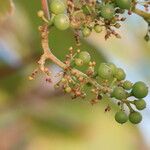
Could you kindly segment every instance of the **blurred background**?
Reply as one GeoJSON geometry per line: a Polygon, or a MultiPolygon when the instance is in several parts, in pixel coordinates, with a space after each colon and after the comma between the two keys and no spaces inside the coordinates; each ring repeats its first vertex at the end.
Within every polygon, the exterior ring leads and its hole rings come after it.
{"type": "MultiPolygon", "coordinates": [[[[41,23],[40,19],[37,16],[37,12],[40,8],[40,1],[30,0],[14,0],[15,6],[13,15],[3,18],[3,14],[6,14],[6,7],[9,12],[11,8],[7,0],[0,0],[0,150],[101,150],[150,150],[150,96],[146,97],[147,103],[147,109],[143,111],[143,121],[140,125],[136,126],[129,123],[122,125],[117,124],[114,119],[114,115],[118,108],[116,107],[108,100],[102,101],[96,105],[92,106],[89,102],[88,96],[85,100],[73,100],[68,96],[58,90],[55,90],[51,84],[45,82],[43,74],[38,75],[34,81],[29,81],[28,77],[37,66],[36,63],[42,53],[40,42],[40,37],[38,31],[38,27],[41,23]],[[105,114],[104,110],[108,103],[112,106],[111,112],[105,114]]],[[[146,32],[146,23],[139,17],[135,15],[131,15],[118,31],[122,35],[122,39],[111,38],[105,42],[104,37],[104,33],[98,35],[93,33],[88,39],[82,41],[81,50],[87,50],[98,63],[106,61],[110,61],[114,63],[118,66],[124,68],[127,74],[127,79],[135,82],[139,80],[143,80],[150,86],[150,43],[145,42],[143,38],[146,32]]],[[[53,49],[53,53],[62,61],[70,46],[76,47],[73,36],[72,31],[69,30],[61,32],[55,29],[51,32],[50,41],[50,45],[53,49]]],[[[54,76],[61,69],[53,64],[50,64],[49,67],[52,71],[54,76]]],[[[55,77],[53,82],[57,82],[55,77]]]]}

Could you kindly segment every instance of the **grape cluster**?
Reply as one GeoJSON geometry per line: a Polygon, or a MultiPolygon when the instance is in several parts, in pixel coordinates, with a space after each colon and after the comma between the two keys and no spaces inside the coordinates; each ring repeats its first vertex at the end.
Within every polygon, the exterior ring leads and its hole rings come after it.
{"type": "Polygon", "coordinates": [[[91,101],[92,105],[98,102],[104,98],[102,97],[107,97],[116,101],[120,109],[119,110],[115,115],[115,119],[118,123],[122,124],[128,121],[128,118],[131,123],[136,124],[140,123],[142,119],[142,115],[136,110],[142,110],[146,108],[146,103],[144,99],[143,98],[147,96],[148,92],[148,88],[144,82],[140,81],[139,81],[135,83],[134,84],[127,80],[125,80],[126,76],[126,75],[123,69],[117,67],[115,64],[111,63],[101,63],[96,71],[96,68],[95,70],[96,62],[91,62],[91,57],[89,53],[86,51],[82,51],[78,50],[74,54],[72,46],[69,51],[70,51],[70,53],[67,57],[65,63],[67,66],[64,73],[62,78],[56,85],[56,87],[60,87],[65,91],[63,92],[69,93],[71,94],[73,99],[79,97],[84,98],[87,94],[86,90],[85,92],[85,87],[90,85],[91,92],[94,94],[94,98],[91,101]],[[79,73],[76,69],[73,68],[77,67],[81,67],[82,66],[86,66],[85,74],[84,75],[79,73]],[[129,109],[129,116],[126,114],[125,109],[124,111],[126,105],[129,109]],[[92,81],[96,81],[96,84],[91,84],[91,80],[92,78],[92,81]],[[130,97],[132,97],[132,101],[130,97]],[[134,107],[131,106],[133,105],[134,107]]]}
{"type": "MultiPolygon", "coordinates": [[[[121,25],[120,22],[125,21],[126,18],[121,16],[126,12],[124,11],[128,11],[129,16],[131,13],[133,8],[135,8],[138,3],[136,0],[106,0],[102,1],[96,0],[88,1],[90,0],[80,0],[76,2],[72,0],[67,0],[66,4],[64,1],[60,0],[51,0],[50,3],[50,7],[51,19],[46,21],[48,22],[50,26],[54,25],[57,29],[61,30],[65,30],[69,28],[70,27],[76,31],[81,32],[83,36],[84,37],[88,37],[91,33],[93,31],[97,32],[95,33],[100,33],[104,30],[106,31],[105,38],[106,39],[107,39],[112,35],[113,35],[118,38],[122,37],[117,33],[115,29],[120,28],[121,25]]],[[[149,30],[145,36],[145,40],[149,41],[149,30]]],[[[149,20],[144,19],[147,21],[148,25],[149,24],[149,20]]],[[[147,8],[149,5],[147,4],[145,7],[147,8]]]]}
{"type": "MultiPolygon", "coordinates": [[[[71,27],[75,32],[76,41],[78,42],[80,33],[82,33],[83,37],[88,37],[93,30],[97,33],[101,33],[105,29],[106,33],[105,38],[106,39],[113,35],[120,39],[120,35],[113,28],[120,28],[120,22],[126,19],[120,15],[125,13],[126,9],[130,15],[132,9],[138,4],[135,0],[82,0],[76,1],[76,3],[72,0],[67,0],[67,4],[60,0],[50,0],[50,18],[46,18],[43,11],[38,11],[38,16],[47,24],[39,27],[39,31],[41,32],[42,41],[42,45],[44,52],[41,58],[38,62],[41,71],[45,73],[49,77],[45,80],[51,83],[50,73],[48,69],[44,66],[46,59],[49,59],[65,70],[57,74],[62,76],[61,80],[55,85],[56,88],[60,88],[66,93],[71,94],[72,99],[79,98],[77,97],[84,98],[88,95],[87,88],[90,88],[93,97],[90,101],[92,105],[99,102],[106,98],[115,101],[119,108],[119,111],[115,115],[115,120],[121,124],[125,123],[129,120],[131,123],[136,124],[140,123],[142,120],[142,115],[138,112],[146,108],[146,103],[144,99],[148,94],[148,87],[144,82],[140,81],[133,83],[127,80],[125,71],[121,68],[112,63],[102,63],[97,66],[96,62],[91,60],[91,55],[86,51],[74,50],[71,46],[64,62],[62,62],[55,57],[51,52],[48,45],[48,27],[54,26],[60,30],[65,30],[71,27]],[[80,69],[83,65],[85,69],[82,72],[80,69]],[[128,108],[129,113],[125,113],[125,108],[128,108]]],[[[31,80],[34,78],[38,71],[39,70],[35,70],[29,78],[31,80]]],[[[104,111],[111,111],[109,104],[104,111]]],[[[148,33],[146,39],[148,42],[149,35],[148,33]]]]}

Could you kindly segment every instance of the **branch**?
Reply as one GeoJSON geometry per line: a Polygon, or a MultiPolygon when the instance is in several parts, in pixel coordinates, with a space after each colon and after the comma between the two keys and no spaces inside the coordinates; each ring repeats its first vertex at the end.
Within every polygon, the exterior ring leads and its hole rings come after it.
{"type": "Polygon", "coordinates": [[[48,0],[41,0],[42,8],[47,19],[49,20],[50,18],[50,16],[48,4],[48,0]]]}
{"type": "MultiPolygon", "coordinates": [[[[48,40],[48,36],[49,32],[48,31],[48,27],[47,25],[43,25],[40,30],[41,32],[42,39],[41,41],[42,47],[44,51],[44,54],[43,54],[38,62],[40,66],[41,71],[45,72],[45,66],[44,68],[45,62],[48,59],[52,61],[54,63],[60,67],[65,70],[68,66],[61,61],[56,57],[53,55],[49,47],[48,40]]],[[[82,76],[87,79],[89,83],[90,83],[95,87],[99,89],[99,90],[103,88],[102,86],[93,79],[89,77],[85,74],[82,72],[78,70],[73,68],[72,70],[76,72],[78,74],[82,76]]]]}
{"type": "Polygon", "coordinates": [[[131,11],[138,15],[142,17],[146,20],[150,20],[150,13],[148,12],[146,12],[137,8],[135,8],[131,11]]]}

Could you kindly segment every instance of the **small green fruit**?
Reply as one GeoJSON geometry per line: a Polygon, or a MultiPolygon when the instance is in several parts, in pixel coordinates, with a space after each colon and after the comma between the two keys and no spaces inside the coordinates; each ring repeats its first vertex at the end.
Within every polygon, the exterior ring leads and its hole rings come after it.
{"type": "Polygon", "coordinates": [[[57,29],[62,30],[66,30],[68,27],[69,29],[70,23],[68,16],[67,16],[64,14],[59,14],[55,16],[54,19],[54,25],[55,25],[57,29]]]}
{"type": "Polygon", "coordinates": [[[140,123],[142,120],[142,115],[138,112],[131,112],[129,116],[129,119],[131,123],[136,124],[140,123]]]}
{"type": "Polygon", "coordinates": [[[101,15],[104,19],[108,19],[109,20],[113,18],[115,13],[115,9],[113,5],[109,4],[107,4],[101,7],[101,15]]]}
{"type": "Polygon", "coordinates": [[[82,66],[83,64],[83,60],[79,58],[76,58],[75,60],[75,64],[78,66],[82,66]]]}
{"type": "Polygon", "coordinates": [[[52,0],[52,2],[50,4],[50,10],[55,14],[59,14],[64,13],[65,9],[65,4],[61,1],[63,0],[52,0]]]}
{"type": "Polygon", "coordinates": [[[144,82],[140,81],[138,82],[137,82],[133,85],[132,92],[133,96],[135,96],[137,98],[143,98],[147,96],[148,92],[148,88],[144,82]]]}
{"type": "Polygon", "coordinates": [[[113,90],[112,95],[112,96],[116,97],[115,98],[120,100],[125,99],[127,98],[127,94],[125,90],[121,87],[117,87],[113,90]]]}
{"type": "Polygon", "coordinates": [[[81,51],[79,54],[78,58],[82,60],[84,64],[86,64],[90,62],[91,58],[91,57],[89,53],[85,51],[81,51]]]}
{"type": "Polygon", "coordinates": [[[146,104],[145,100],[141,99],[137,100],[135,100],[134,103],[136,107],[138,110],[142,110],[146,108],[146,104]]]}
{"type": "Polygon", "coordinates": [[[126,75],[123,69],[119,68],[117,68],[116,73],[114,76],[118,81],[124,80],[126,77],[126,75]]]}
{"type": "Polygon", "coordinates": [[[125,112],[121,111],[117,112],[115,115],[115,119],[118,123],[122,124],[127,122],[128,121],[128,117],[125,112]]]}
{"type": "Polygon", "coordinates": [[[132,1],[130,0],[115,0],[116,3],[119,8],[124,9],[130,9],[131,7],[131,5],[132,1]]]}
{"type": "Polygon", "coordinates": [[[91,32],[90,28],[86,27],[84,27],[82,31],[82,33],[84,37],[88,37],[91,33],[91,32]]]}
{"type": "Polygon", "coordinates": [[[94,28],[95,32],[98,33],[102,32],[102,26],[98,25],[95,25],[94,28]]]}
{"type": "Polygon", "coordinates": [[[110,79],[113,75],[112,69],[105,63],[101,63],[98,69],[98,74],[101,78],[106,79],[110,79]]]}
{"type": "Polygon", "coordinates": [[[131,90],[132,88],[132,83],[129,81],[125,81],[123,84],[123,88],[127,90],[131,90]]]}

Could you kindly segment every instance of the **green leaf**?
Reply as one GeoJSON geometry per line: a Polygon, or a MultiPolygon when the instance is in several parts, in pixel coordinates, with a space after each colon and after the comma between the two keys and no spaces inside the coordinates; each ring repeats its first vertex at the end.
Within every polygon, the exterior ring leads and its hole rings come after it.
{"type": "Polygon", "coordinates": [[[9,15],[13,12],[13,7],[14,9],[13,5],[14,7],[12,0],[0,0],[0,23],[2,21],[9,15]]]}

